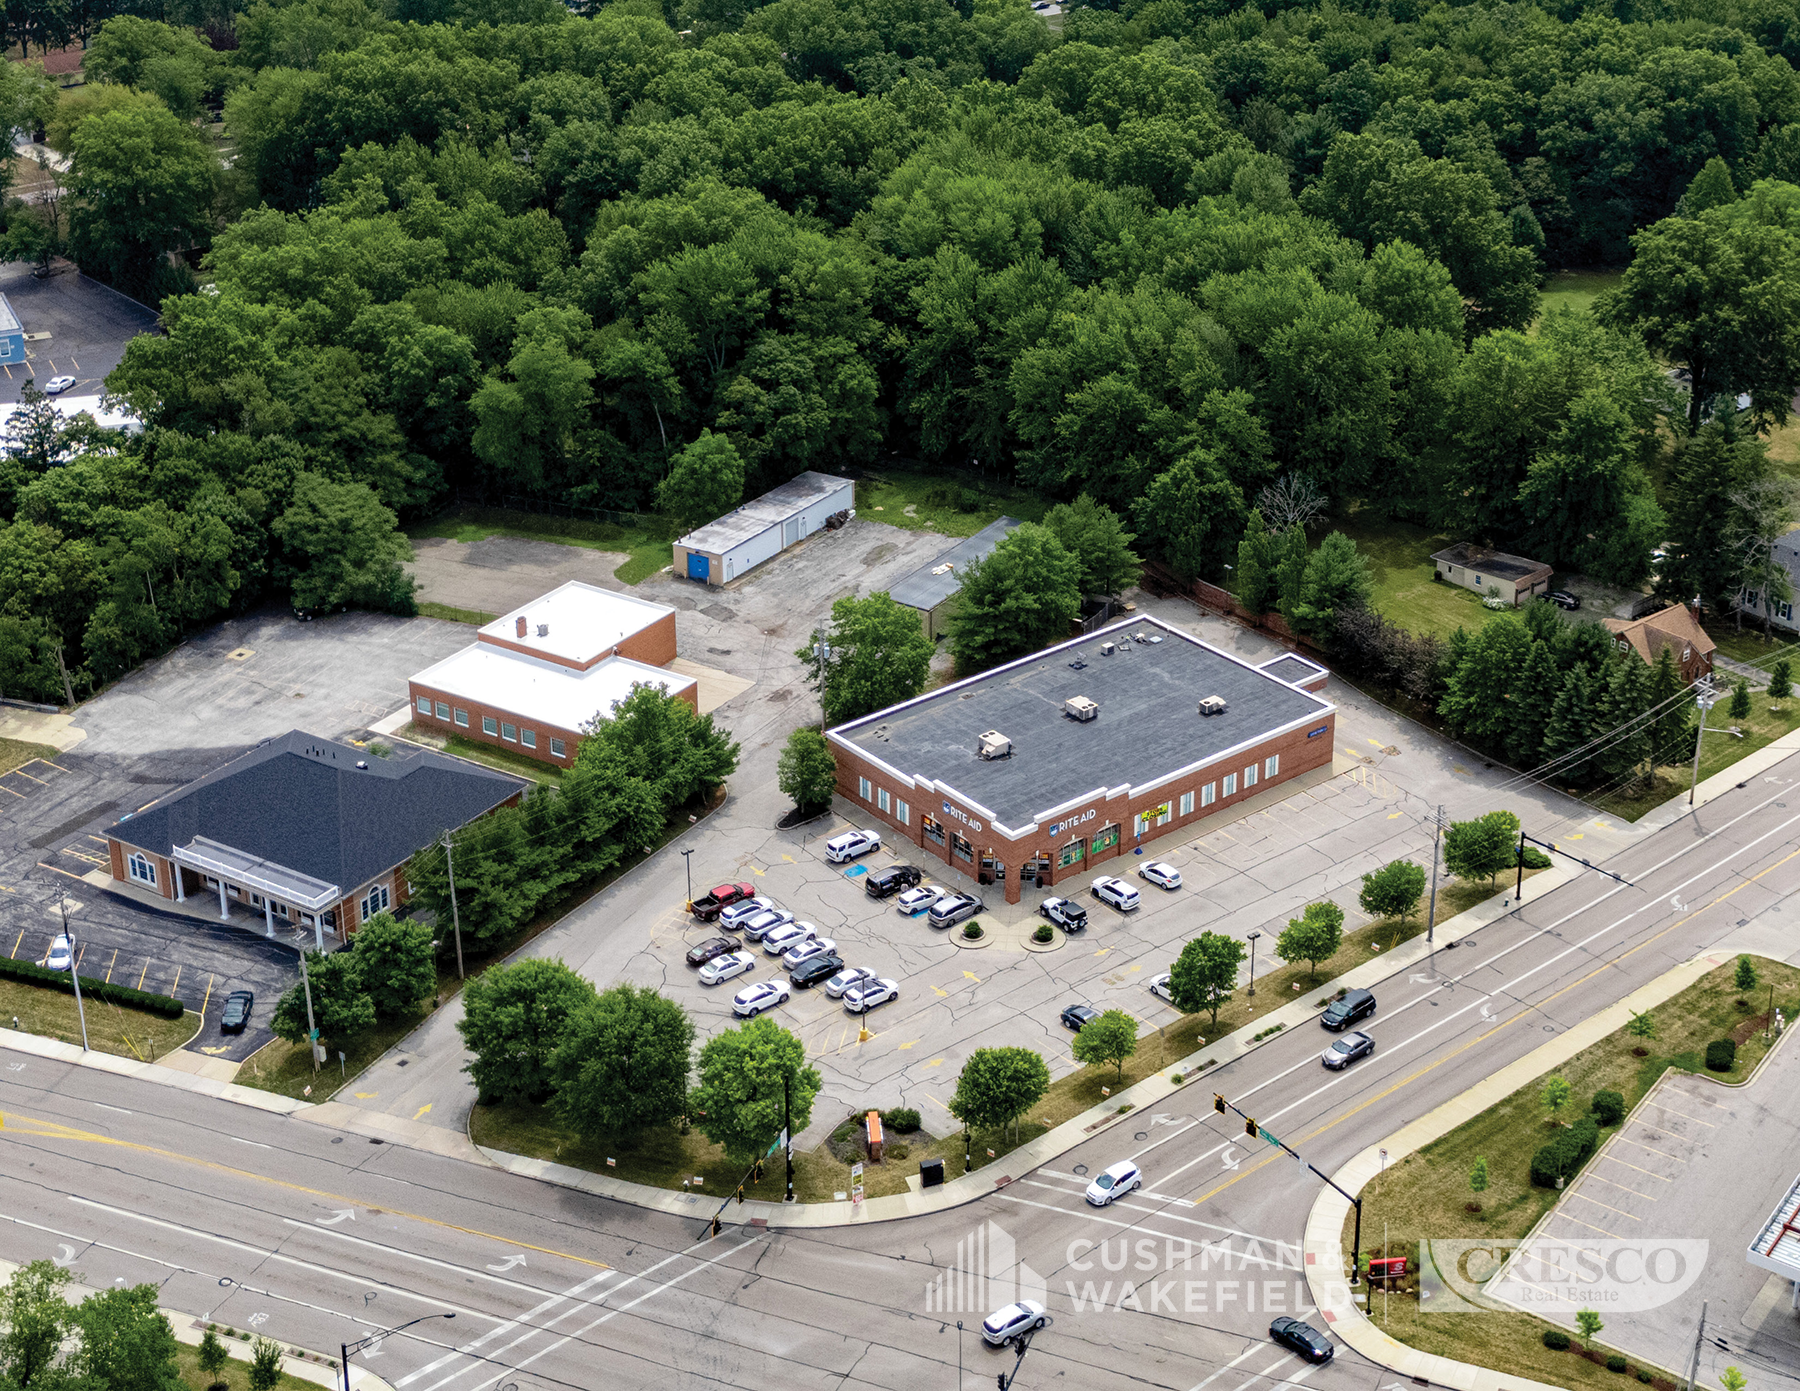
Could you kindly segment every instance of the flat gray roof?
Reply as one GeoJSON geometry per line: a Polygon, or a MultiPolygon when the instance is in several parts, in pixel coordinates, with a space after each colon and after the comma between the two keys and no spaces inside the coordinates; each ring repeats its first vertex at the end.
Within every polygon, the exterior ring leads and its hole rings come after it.
{"type": "Polygon", "coordinates": [[[1334,712],[1333,703],[1294,688],[1239,659],[1154,618],[1135,617],[830,731],[833,737],[904,775],[939,782],[1013,832],[1100,790],[1148,786],[1289,727],[1334,712]],[[1014,743],[1012,758],[987,762],[976,757],[978,735],[996,729],[1014,743]],[[1083,695],[1100,705],[1096,720],[1080,724],[1062,714],[1065,699],[1083,695]],[[1211,694],[1226,698],[1226,714],[1199,716],[1198,701],[1211,694]],[[1116,656],[1101,655],[1102,643],[1116,643],[1116,656]]]}
{"type": "Polygon", "coordinates": [[[1541,562],[1464,543],[1457,544],[1433,554],[1430,558],[1435,562],[1445,562],[1468,569],[1480,571],[1511,580],[1518,580],[1541,572],[1548,573],[1553,568],[1541,562]]]}
{"type": "Polygon", "coordinates": [[[1286,653],[1260,665],[1259,670],[1280,680],[1291,683],[1300,683],[1326,673],[1326,669],[1311,661],[1294,653],[1286,653]]]}
{"type": "Polygon", "coordinates": [[[7,298],[4,294],[0,294],[0,333],[7,333],[20,332],[22,328],[21,323],[7,298]]]}
{"type": "Polygon", "coordinates": [[[676,543],[693,550],[712,553],[722,553],[778,524],[851,483],[850,479],[809,471],[738,507],[732,512],[680,538],[676,543]]]}
{"type": "Polygon", "coordinates": [[[965,571],[970,564],[987,556],[1004,536],[1020,524],[1018,520],[1004,516],[945,551],[928,564],[912,572],[890,587],[889,594],[896,602],[928,612],[960,589],[965,571]]]}

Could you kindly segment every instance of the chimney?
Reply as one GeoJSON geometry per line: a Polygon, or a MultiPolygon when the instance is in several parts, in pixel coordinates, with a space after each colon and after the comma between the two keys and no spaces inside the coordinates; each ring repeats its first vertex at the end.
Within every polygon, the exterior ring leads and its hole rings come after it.
{"type": "Polygon", "coordinates": [[[527,636],[527,631],[528,627],[526,618],[521,615],[516,619],[516,637],[524,640],[527,636]]]}

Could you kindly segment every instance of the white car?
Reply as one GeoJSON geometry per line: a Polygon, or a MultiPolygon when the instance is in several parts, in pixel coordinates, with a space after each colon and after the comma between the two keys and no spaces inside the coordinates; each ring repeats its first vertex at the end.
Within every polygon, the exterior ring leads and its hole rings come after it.
{"type": "Polygon", "coordinates": [[[810,923],[800,921],[786,923],[766,933],[761,938],[764,950],[768,955],[779,955],[804,941],[816,936],[816,928],[810,923]]]}
{"type": "Polygon", "coordinates": [[[764,941],[769,933],[779,930],[793,923],[793,915],[785,910],[779,909],[768,909],[741,922],[740,926],[746,939],[752,941],[764,941]]]}
{"type": "Polygon", "coordinates": [[[897,898],[896,911],[904,916],[913,917],[933,906],[948,891],[940,886],[926,884],[905,891],[897,898]]]}
{"type": "Polygon", "coordinates": [[[1089,1205],[1105,1207],[1118,1198],[1142,1186],[1141,1172],[1135,1162],[1128,1160],[1114,1164],[1095,1177],[1089,1185],[1084,1195],[1089,1205]]]}
{"type": "Polygon", "coordinates": [[[982,1334],[985,1341],[994,1346],[1002,1346],[1028,1332],[1044,1326],[1047,1321],[1045,1305],[1033,1300],[1022,1300],[998,1309],[983,1321],[982,1334]]]}
{"type": "Polygon", "coordinates": [[[729,906],[720,912],[718,922],[723,929],[736,930],[744,923],[761,913],[774,910],[774,902],[759,896],[729,906]]]}
{"type": "Polygon", "coordinates": [[[72,942],[66,934],[58,934],[54,939],[47,955],[42,964],[48,969],[61,971],[70,969],[73,956],[72,942]]]}
{"type": "Polygon", "coordinates": [[[893,979],[879,978],[864,981],[846,991],[843,998],[846,1011],[855,1014],[865,1013],[898,997],[897,984],[893,979]]]}
{"type": "Polygon", "coordinates": [[[751,985],[739,991],[733,998],[733,1011],[735,1015],[745,1018],[753,1017],[786,1002],[790,996],[790,987],[786,982],[779,980],[770,980],[751,985]]]}
{"type": "Polygon", "coordinates": [[[70,375],[60,375],[48,380],[43,389],[45,395],[55,396],[71,389],[76,385],[76,378],[70,375]]]}
{"type": "Polygon", "coordinates": [[[1182,879],[1179,870],[1165,862],[1153,861],[1141,866],[1137,872],[1140,877],[1166,890],[1173,890],[1181,887],[1182,879]]]}
{"type": "Polygon", "coordinates": [[[1149,983],[1149,990],[1152,995],[1172,1005],[1175,1003],[1172,992],[1171,979],[1171,973],[1163,972],[1152,978],[1149,983]]]}
{"type": "Polygon", "coordinates": [[[1099,875],[1091,882],[1091,891],[1095,897],[1122,911],[1133,911],[1139,906],[1140,898],[1137,890],[1122,879],[1108,875],[1099,875]]]}
{"type": "Polygon", "coordinates": [[[705,964],[698,970],[698,980],[704,985],[714,985],[750,971],[756,966],[757,959],[755,953],[748,951],[739,951],[722,955],[705,964]]]}
{"type": "Polygon", "coordinates": [[[825,854],[828,861],[834,863],[844,863],[879,849],[881,844],[880,834],[874,831],[852,830],[832,838],[825,843],[825,854]]]}
{"type": "Polygon", "coordinates": [[[782,966],[790,972],[815,957],[836,951],[836,941],[827,938],[809,937],[808,939],[790,947],[781,956],[782,966]]]}
{"type": "Polygon", "coordinates": [[[875,979],[874,972],[861,967],[846,967],[826,981],[824,987],[826,994],[832,999],[840,999],[852,988],[865,981],[875,979]]]}

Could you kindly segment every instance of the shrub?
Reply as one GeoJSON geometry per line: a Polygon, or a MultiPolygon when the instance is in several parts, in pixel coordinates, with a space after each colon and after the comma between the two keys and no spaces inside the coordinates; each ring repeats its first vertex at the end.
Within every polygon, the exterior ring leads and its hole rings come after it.
{"type": "Polygon", "coordinates": [[[1559,1178],[1565,1180],[1572,1176],[1593,1153],[1598,1143],[1598,1126],[1593,1115],[1585,1115],[1558,1134],[1534,1154],[1529,1168],[1533,1185],[1555,1188],[1559,1178]]]}
{"type": "Polygon", "coordinates": [[[1620,1124],[1625,1114],[1624,1098],[1620,1092],[1613,1090],[1601,1090],[1594,1095],[1591,1111],[1599,1123],[1604,1126],[1612,1126],[1620,1124]]]}
{"type": "Polygon", "coordinates": [[[1617,1354],[1611,1354],[1606,1359],[1605,1366],[1608,1371],[1616,1373],[1624,1373],[1628,1367],[1627,1358],[1617,1354]]]}
{"type": "Polygon", "coordinates": [[[1549,855],[1535,847],[1527,846],[1523,856],[1523,863],[1525,868],[1539,870],[1551,868],[1553,863],[1549,855]]]}
{"type": "Polygon", "coordinates": [[[1707,1069],[1718,1072],[1729,1072],[1735,1064],[1736,1044],[1730,1038],[1716,1040],[1708,1044],[1705,1053],[1705,1064],[1707,1069]]]}
{"type": "Polygon", "coordinates": [[[921,1118],[917,1109],[905,1108],[897,1108],[882,1113],[881,1119],[886,1127],[897,1132],[909,1133],[919,1130],[921,1125],[921,1118]]]}
{"type": "Polygon", "coordinates": [[[1050,943],[1054,937],[1054,930],[1048,923],[1036,927],[1033,936],[1034,941],[1043,944],[1050,943]]]}
{"type": "MultiPolygon", "coordinates": [[[[82,975],[81,988],[84,999],[145,1010],[167,1019],[179,1019],[185,1011],[185,1005],[178,999],[82,975]]],[[[0,979],[10,979],[28,984],[46,986],[72,996],[75,988],[68,971],[51,971],[33,962],[0,958],[0,979]]]]}
{"type": "Polygon", "coordinates": [[[1552,1328],[1545,1331],[1542,1336],[1542,1340],[1545,1347],[1552,1350],[1567,1350],[1570,1346],[1571,1340],[1568,1334],[1559,1329],[1552,1328]]]}
{"type": "Polygon", "coordinates": [[[1646,1384],[1650,1384],[1653,1379],[1652,1374],[1647,1370],[1643,1369],[1639,1369],[1636,1375],[1639,1382],[1646,1384]]]}
{"type": "Polygon", "coordinates": [[[982,937],[983,929],[979,922],[971,921],[965,925],[962,931],[963,937],[968,940],[976,940],[982,937]]]}

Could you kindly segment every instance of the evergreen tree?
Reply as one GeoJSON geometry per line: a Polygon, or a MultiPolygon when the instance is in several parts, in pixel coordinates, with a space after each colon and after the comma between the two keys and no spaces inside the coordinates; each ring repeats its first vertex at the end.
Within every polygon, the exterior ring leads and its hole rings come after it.
{"type": "Polygon", "coordinates": [[[1507,694],[1506,754],[1510,762],[1521,769],[1535,766],[1543,747],[1552,705],[1560,680],[1556,659],[1548,642],[1534,640],[1523,665],[1518,668],[1507,694]]]}
{"type": "Polygon", "coordinates": [[[1747,680],[1741,677],[1735,684],[1728,708],[1729,718],[1741,720],[1747,718],[1751,712],[1751,700],[1747,680]]]}
{"type": "Polygon", "coordinates": [[[1791,668],[1789,660],[1783,659],[1775,662],[1770,669],[1770,678],[1767,693],[1771,699],[1782,700],[1789,698],[1792,693],[1791,668]]]}
{"type": "MultiPolygon", "coordinates": [[[[1577,666],[1568,670],[1552,705],[1542,752],[1545,762],[1558,759],[1587,743],[1591,737],[1593,693],[1592,681],[1585,667],[1577,666]]],[[[1584,756],[1558,767],[1552,775],[1559,781],[1577,784],[1585,781],[1590,774],[1591,760],[1584,756]]]]}
{"type": "Polygon", "coordinates": [[[1527,663],[1531,640],[1521,624],[1506,616],[1489,621],[1469,639],[1459,665],[1452,671],[1438,709],[1459,736],[1488,747],[1499,747],[1506,740],[1515,714],[1507,697],[1527,663]]]}
{"type": "Polygon", "coordinates": [[[1651,732],[1652,746],[1649,755],[1653,765],[1676,762],[1691,750],[1692,730],[1692,697],[1683,693],[1687,690],[1671,647],[1664,647],[1650,670],[1646,693],[1647,706],[1658,711],[1651,732]]]}
{"type": "Polygon", "coordinates": [[[1610,741],[1596,758],[1600,770],[1608,779],[1634,781],[1636,773],[1649,761],[1653,744],[1650,725],[1643,717],[1648,708],[1649,670],[1634,653],[1622,654],[1611,663],[1595,723],[1596,733],[1605,734],[1610,741]]]}
{"type": "Polygon", "coordinates": [[[1278,604],[1283,616],[1292,620],[1300,607],[1309,557],[1309,549],[1304,529],[1295,525],[1280,535],[1276,542],[1278,558],[1275,569],[1278,604]]]}
{"type": "Polygon", "coordinates": [[[1252,510],[1247,521],[1243,538],[1239,543],[1235,595],[1246,610],[1260,614],[1274,606],[1277,592],[1275,578],[1277,540],[1268,531],[1260,511],[1252,510]]]}
{"type": "Polygon", "coordinates": [[[1678,204],[1677,211],[1679,216],[1692,218],[1711,208],[1723,206],[1737,201],[1738,195],[1728,167],[1723,159],[1714,154],[1693,178],[1678,204]]]}
{"type": "Polygon", "coordinates": [[[1285,613],[1297,631],[1319,636],[1329,632],[1338,613],[1368,608],[1373,591],[1366,561],[1350,538],[1339,532],[1331,532],[1307,559],[1297,603],[1285,613]]]}

